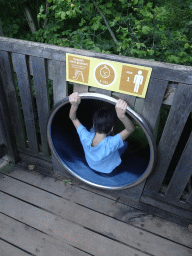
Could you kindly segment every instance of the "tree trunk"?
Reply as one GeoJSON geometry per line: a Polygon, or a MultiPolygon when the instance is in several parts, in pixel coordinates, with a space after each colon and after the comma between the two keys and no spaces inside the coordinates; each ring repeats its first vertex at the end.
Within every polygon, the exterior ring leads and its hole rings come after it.
{"type": "Polygon", "coordinates": [[[26,6],[24,6],[24,10],[25,16],[27,20],[29,26],[32,33],[33,35],[36,31],[36,27],[31,14],[29,8],[26,6]]]}
{"type": "Polygon", "coordinates": [[[0,22],[0,36],[4,36],[2,27],[1,24],[1,20],[0,22]]]}

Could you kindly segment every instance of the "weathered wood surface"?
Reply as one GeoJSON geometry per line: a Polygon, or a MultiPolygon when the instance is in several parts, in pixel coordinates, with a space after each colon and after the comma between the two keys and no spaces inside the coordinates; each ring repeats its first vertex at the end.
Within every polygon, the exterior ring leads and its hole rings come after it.
{"type": "Polygon", "coordinates": [[[88,86],[80,84],[74,83],[73,84],[73,92],[76,92],[81,93],[88,92],[88,86]]]}
{"type": "Polygon", "coordinates": [[[24,135],[24,129],[22,123],[21,114],[20,112],[16,94],[15,89],[13,74],[13,70],[11,66],[11,61],[10,57],[8,53],[3,51],[0,51],[0,57],[3,61],[4,71],[2,75],[3,75],[3,80],[6,85],[5,87],[4,85],[4,90],[6,95],[9,111],[15,135],[16,140],[18,147],[22,148],[26,148],[26,143],[24,135]]]}
{"type": "MultiPolygon", "coordinates": [[[[54,106],[57,104],[62,100],[68,95],[68,91],[66,79],[66,63],[52,60],[52,64],[53,70],[52,69],[53,83],[53,98],[54,106]]],[[[57,160],[53,154],[52,152],[51,154],[53,166],[53,171],[59,173],[57,172],[61,172],[61,170],[60,165],[59,165],[57,160]]]]}
{"type": "Polygon", "coordinates": [[[7,149],[5,145],[4,144],[0,144],[0,159],[6,155],[7,153],[7,149]]]}
{"type": "Polygon", "coordinates": [[[95,92],[98,93],[103,94],[109,96],[111,96],[111,91],[98,88],[95,88],[95,92]]]}
{"type": "Polygon", "coordinates": [[[5,70],[1,58],[0,60],[0,120],[1,124],[0,125],[2,140],[6,146],[9,154],[12,159],[12,161],[17,162],[19,159],[17,147],[14,133],[11,121],[10,120],[10,114],[8,108],[8,104],[6,98],[6,96],[4,90],[4,84],[2,80],[3,78],[3,73],[5,73],[5,70]]]}
{"type": "MultiPolygon", "coordinates": [[[[112,255],[120,255],[124,256],[127,253],[132,256],[138,252],[140,256],[148,255],[146,253],[140,252],[136,249],[132,248],[94,232],[85,228],[80,225],[63,218],[60,216],[56,215],[51,212],[45,211],[42,207],[40,208],[27,203],[1,192],[0,195],[1,206],[2,212],[10,217],[23,222],[28,225],[61,241],[93,255],[101,255],[105,256],[112,255]]],[[[45,200],[47,202],[45,197],[44,201],[45,200]]],[[[69,214],[72,215],[72,213],[69,214]]]]}
{"type": "Polygon", "coordinates": [[[52,161],[51,156],[48,156],[42,153],[43,152],[35,153],[35,152],[28,149],[24,150],[19,149],[20,164],[23,161],[27,160],[30,164],[32,162],[33,164],[38,165],[45,168],[50,169],[52,169],[52,161]]]}
{"type": "Polygon", "coordinates": [[[192,190],[187,200],[185,201],[188,203],[192,204],[192,190]]]}
{"type": "Polygon", "coordinates": [[[47,121],[49,114],[48,91],[47,93],[47,78],[44,59],[32,56],[31,59],[32,59],[33,75],[35,90],[37,109],[38,115],[38,119],[40,130],[41,141],[42,147],[42,152],[46,154],[48,154],[49,153],[47,139],[46,131],[47,129],[47,121]]]}
{"type": "MultiPolygon", "coordinates": [[[[173,105],[158,149],[159,155],[156,173],[151,175],[146,186],[144,196],[150,196],[153,192],[153,199],[165,201],[168,196],[168,192],[172,193],[172,189],[177,193],[181,194],[184,186],[189,178],[190,174],[187,175],[183,181],[179,191],[176,191],[177,187],[172,188],[173,183],[171,183],[167,191],[167,196],[163,197],[158,193],[175,149],[186,120],[191,104],[185,108],[185,96],[182,95],[188,83],[189,93],[191,93],[192,75],[192,68],[189,67],[150,61],[120,56],[54,46],[6,38],[0,38],[0,57],[3,58],[6,69],[5,79],[8,84],[5,89],[9,110],[11,114],[11,119],[14,129],[16,135],[17,143],[20,153],[43,159],[48,161],[51,159],[46,155],[49,153],[46,138],[46,126],[45,122],[48,112],[48,101],[46,88],[47,78],[53,80],[54,105],[68,95],[66,77],[66,52],[70,53],[114,61],[122,62],[144,66],[149,66],[153,69],[147,94],[145,99],[138,98],[133,96],[125,95],[83,85],[74,84],[73,89],[80,92],[84,92],[93,91],[125,99],[133,109],[141,115],[148,123],[153,132],[159,115],[159,111],[162,103],[173,105]],[[28,108],[24,107],[24,112],[29,148],[25,148],[26,140],[24,137],[23,129],[15,93],[11,63],[11,56],[19,80],[24,80],[23,84],[19,83],[23,106],[27,94],[28,108]],[[42,149],[44,156],[39,150],[36,135],[37,131],[34,120],[33,103],[31,96],[30,86],[28,76],[32,75],[34,80],[37,98],[37,104],[42,145],[42,149]],[[28,84],[24,93],[22,91],[26,84],[28,84]],[[185,112],[180,111],[180,103],[182,108],[185,112]],[[172,139],[169,138],[170,132],[172,133],[172,139]],[[177,112],[174,117],[174,111],[177,112]]],[[[131,189],[119,192],[120,196],[127,196],[132,199],[138,201],[143,190],[145,182],[131,189]]],[[[192,201],[192,192],[187,199],[186,203],[181,203],[176,199],[175,204],[186,209],[190,209],[192,201]]],[[[166,201],[173,204],[174,196],[170,194],[170,198],[166,201]]],[[[56,168],[56,161],[53,156],[54,171],[56,168]]],[[[173,180],[178,178],[174,173],[173,180]]],[[[182,211],[179,210],[179,215],[182,216],[182,211]]],[[[60,170],[61,166],[57,165],[57,169],[60,170]]],[[[186,99],[192,97],[187,94],[186,99]]],[[[100,194],[106,195],[105,191],[100,194]]]]}
{"type": "Polygon", "coordinates": [[[68,89],[66,83],[66,63],[64,62],[54,61],[53,59],[52,63],[53,69],[53,97],[54,105],[55,105],[62,100],[67,96],[68,89]]]}
{"type": "MultiPolygon", "coordinates": [[[[167,88],[163,101],[164,104],[172,105],[173,99],[175,94],[175,90],[177,85],[177,83],[173,82],[169,82],[167,88]]],[[[113,98],[114,97],[120,98],[126,100],[132,108],[134,107],[135,103],[135,101],[142,100],[144,103],[144,99],[140,98],[138,98],[135,96],[133,96],[121,93],[113,92],[111,94],[113,98]]],[[[47,63],[48,77],[51,81],[52,80],[54,79],[54,61],[46,59],[47,63]]],[[[33,72],[32,65],[31,61],[29,61],[30,71],[30,75],[34,76],[33,75],[33,72]]],[[[88,89],[89,92],[95,92],[96,88],[97,87],[93,87],[89,86],[88,89]]],[[[168,81],[165,80],[165,83],[167,83],[168,81]]],[[[138,111],[138,113],[140,109],[139,107],[138,111]]],[[[162,77],[161,79],[158,80],[162,80],[162,77]]],[[[105,91],[107,90],[102,90],[105,91]]],[[[75,86],[75,83],[74,84],[75,86]]],[[[159,91],[159,88],[158,89],[159,91]]],[[[100,92],[101,94],[101,91],[100,92]]]]}
{"type": "Polygon", "coordinates": [[[142,112],[143,107],[145,100],[144,98],[136,98],[135,105],[134,106],[134,110],[139,114],[143,113],[142,112]]]}
{"type": "Polygon", "coordinates": [[[192,94],[192,87],[185,84],[179,84],[176,93],[168,118],[158,148],[158,161],[154,172],[150,176],[147,181],[144,193],[145,196],[158,197],[158,193],[159,191],[169,165],[180,137],[186,122],[192,108],[192,100],[191,102],[192,94]]]}
{"type": "Polygon", "coordinates": [[[61,47],[33,42],[1,37],[0,40],[0,49],[6,51],[25,54],[43,58],[61,61],[66,61],[66,52],[69,53],[91,57],[99,58],[114,61],[127,63],[144,66],[153,67],[152,78],[163,79],[170,81],[181,82],[183,83],[192,84],[192,74],[191,76],[192,69],[190,66],[186,66],[171,64],[163,63],[156,61],[152,61],[133,58],[122,56],[110,54],[99,53],[91,51],[81,50],[61,47]]]}
{"type": "MultiPolygon", "coordinates": [[[[150,130],[154,133],[155,133],[155,128],[159,113],[160,109],[163,99],[168,83],[167,81],[151,78],[145,99],[141,98],[136,99],[134,110],[142,116],[149,126],[150,130]]],[[[140,199],[141,194],[142,196],[143,191],[146,181],[144,181],[135,188],[141,189],[140,190],[138,194],[140,199]]],[[[128,189],[125,193],[125,194],[129,194],[129,190],[128,189]]]]}
{"type": "Polygon", "coordinates": [[[147,122],[152,132],[153,130],[154,132],[156,122],[159,114],[160,108],[162,104],[163,99],[165,92],[166,89],[168,85],[168,82],[164,80],[155,79],[151,78],[150,81],[146,96],[144,100],[144,103],[141,110],[139,111],[144,120],[147,122]]]}
{"type": "Polygon", "coordinates": [[[17,247],[16,247],[9,243],[1,239],[0,240],[0,250],[1,256],[28,256],[30,255],[26,252],[25,252],[17,247]]]}
{"type": "Polygon", "coordinates": [[[20,92],[23,111],[24,116],[25,120],[26,129],[29,147],[32,151],[38,152],[38,148],[36,130],[35,123],[34,110],[32,96],[31,88],[29,78],[28,68],[27,65],[26,56],[22,54],[18,54],[14,53],[12,55],[17,76],[17,79],[20,92]]]}
{"type": "Polygon", "coordinates": [[[0,233],[2,238],[7,242],[12,244],[12,248],[7,248],[5,256],[16,255],[11,253],[14,249],[17,253],[17,246],[28,253],[23,254],[21,250],[18,250],[21,254],[15,254],[19,256],[28,255],[55,256],[59,256],[63,255],[68,256],[78,256],[76,255],[84,256],[88,256],[89,254],[83,252],[67,244],[65,244],[60,240],[50,236],[45,233],[33,228],[32,226],[26,224],[24,220],[19,221],[4,214],[0,213],[0,233]]]}
{"type": "MultiPolygon", "coordinates": [[[[107,91],[105,92],[109,94],[108,95],[112,94],[112,97],[117,97],[126,100],[131,107],[133,108],[135,104],[135,101],[142,100],[144,103],[144,99],[138,98],[135,96],[133,96],[121,93],[113,92],[112,93],[108,91],[96,88],[97,87],[90,87],[89,85],[88,90],[90,92],[94,92],[97,90],[95,89],[101,90],[100,93],[103,93],[103,91],[107,91]]],[[[172,105],[173,99],[175,94],[176,84],[175,82],[169,82],[164,99],[163,102],[165,104],[172,105]]],[[[46,60],[47,66],[48,75],[47,73],[49,79],[52,80],[54,79],[54,61],[48,59],[46,60]]],[[[29,61],[30,71],[29,69],[30,75],[34,76],[33,75],[32,63],[30,59],[29,61]]],[[[138,114],[141,109],[142,111],[142,108],[138,108],[138,114]]],[[[165,80],[165,83],[167,83],[168,81],[165,80]]],[[[159,79],[162,80],[162,79],[163,78],[159,79]]],[[[159,87],[158,90],[160,89],[159,87]]],[[[75,83],[74,84],[75,86],[75,83]]]]}
{"type": "MultiPolygon", "coordinates": [[[[59,242],[67,243],[93,255],[156,255],[190,255],[192,251],[192,238],[187,229],[153,216],[148,215],[141,211],[121,204],[110,199],[71,185],[64,186],[62,181],[55,182],[53,178],[42,176],[34,172],[26,172],[17,167],[16,170],[8,175],[2,175],[0,182],[1,191],[0,196],[1,204],[1,212],[7,215],[0,223],[4,223],[6,218],[7,220],[0,232],[4,235],[3,239],[12,239],[13,233],[19,240],[23,249],[24,244],[27,239],[20,239],[20,235],[25,236],[24,230],[30,233],[28,239],[33,241],[36,232],[36,239],[31,245],[33,249],[46,250],[44,245],[42,249],[42,238],[50,235],[59,242]],[[16,234],[17,226],[20,226],[17,236],[16,234]],[[4,228],[7,224],[9,220],[11,217],[8,227],[4,228]],[[31,226],[26,229],[24,225],[31,226]],[[38,247],[36,242],[39,237],[38,247]],[[37,229],[32,233],[33,228],[37,229]],[[45,232],[40,234],[38,231],[45,232]],[[15,232],[11,230],[14,228],[15,232]]],[[[13,243],[13,240],[8,241],[13,243]]]]}
{"type": "MultiPolygon", "coordinates": [[[[140,232],[140,230],[131,226],[125,226],[124,224],[113,219],[109,219],[109,218],[96,212],[92,212],[91,210],[83,208],[83,207],[61,199],[54,195],[47,194],[47,192],[38,189],[22,183],[15,180],[10,180],[7,176],[3,180],[4,185],[2,187],[2,191],[10,195],[17,195],[17,198],[21,199],[27,202],[40,207],[61,217],[68,220],[79,224],[84,227],[96,232],[101,233],[112,238],[117,241],[127,244],[135,248],[139,248],[141,250],[150,253],[157,251],[157,245],[159,248],[158,256],[161,250],[163,252],[161,249],[162,243],[165,247],[167,241],[161,238],[154,236],[149,233],[144,231],[140,232]],[[153,240],[153,246],[148,248],[147,244],[151,241],[149,240],[153,240]],[[140,246],[138,247],[138,242],[139,240],[140,246]],[[9,183],[9,189],[7,187],[9,183]],[[131,236],[128,234],[132,234],[131,236]]],[[[170,244],[173,244],[169,242],[168,241],[167,246],[171,246],[170,244]]],[[[165,248],[166,251],[169,248],[165,248]]],[[[174,248],[174,243],[172,246],[174,248]]]]}
{"type": "MultiPolygon", "coordinates": [[[[76,179],[67,172],[63,174],[58,176],[58,174],[51,172],[51,170],[40,167],[42,166],[37,166],[36,170],[37,170],[43,175],[56,178],[61,180],[70,178],[78,187],[82,189],[83,195],[78,191],[77,197],[82,205],[85,197],[87,198],[87,193],[88,192],[84,193],[85,190],[89,192],[90,197],[88,201],[89,205],[87,206],[98,210],[96,205],[98,201],[96,196],[95,201],[92,206],[92,202],[94,199],[93,195],[95,194],[100,197],[107,198],[116,202],[120,202],[121,207],[120,208],[121,210],[116,215],[115,213],[115,218],[118,218],[119,214],[121,216],[120,220],[125,216],[127,216],[126,213],[129,212],[129,206],[139,210],[146,212],[150,215],[156,215],[169,221],[180,225],[186,227],[191,223],[192,217],[191,213],[181,208],[175,210],[174,206],[169,205],[169,208],[159,207],[155,207],[149,204],[144,204],[139,202],[135,200],[138,194],[138,190],[140,190],[140,186],[134,187],[130,189],[117,191],[111,191],[95,188],[84,183],[76,179]],[[122,208],[122,204],[123,204],[125,208],[122,208]],[[90,205],[91,202],[91,207],[90,205]]],[[[33,159],[28,159],[28,161],[24,161],[20,162],[22,167],[27,168],[32,162],[33,164],[33,159]]],[[[107,201],[101,205],[102,209],[107,201]]],[[[106,214],[111,214],[110,211],[106,214]]]]}
{"type": "Polygon", "coordinates": [[[192,220],[192,216],[191,211],[186,210],[186,209],[175,207],[175,206],[171,204],[167,204],[161,201],[152,199],[153,198],[147,198],[147,200],[143,200],[144,196],[139,191],[144,188],[143,187],[141,182],[139,185],[132,188],[126,190],[112,191],[108,191],[100,189],[100,190],[89,186],[82,182],[79,186],[83,189],[85,189],[89,191],[101,195],[99,196],[107,197],[113,200],[116,200],[124,204],[148,213],[150,215],[156,215],[169,221],[186,227],[190,224],[192,220]],[[137,200],[138,196],[139,193],[139,201],[137,200]]]}
{"type": "Polygon", "coordinates": [[[4,144],[4,139],[3,134],[2,130],[3,132],[2,123],[1,125],[2,121],[0,121],[0,145],[3,144],[4,144]]]}
{"type": "MultiPolygon", "coordinates": [[[[167,216],[170,211],[173,215],[177,215],[181,217],[184,220],[188,220],[188,224],[190,224],[192,221],[192,216],[191,211],[178,207],[174,207],[174,205],[169,203],[164,202],[163,199],[163,195],[162,198],[159,196],[161,200],[157,200],[152,198],[153,197],[149,197],[142,195],[141,198],[141,202],[148,205],[149,208],[152,205],[158,212],[161,209],[167,212],[167,216]]],[[[166,214],[165,217],[166,219],[166,214]]]]}
{"type": "Polygon", "coordinates": [[[135,104],[136,98],[136,96],[128,95],[129,94],[118,93],[112,92],[112,97],[115,96],[116,96],[121,99],[126,101],[131,108],[133,108],[135,104]]]}
{"type": "MultiPolygon", "coordinates": [[[[166,200],[167,201],[177,203],[179,200],[188,182],[192,175],[192,132],[184,150],[171,180],[165,194],[166,200]]],[[[192,211],[192,206],[188,205],[191,209],[192,211]]]]}
{"type": "Polygon", "coordinates": [[[163,104],[172,105],[173,102],[176,89],[178,87],[178,83],[176,82],[169,81],[168,84],[164,97],[163,102],[163,104]]]}

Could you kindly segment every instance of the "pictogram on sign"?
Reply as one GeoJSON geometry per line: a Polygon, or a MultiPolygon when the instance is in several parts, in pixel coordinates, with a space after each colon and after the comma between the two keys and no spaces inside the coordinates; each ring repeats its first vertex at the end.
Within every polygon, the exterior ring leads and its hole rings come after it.
{"type": "Polygon", "coordinates": [[[100,63],[95,67],[94,74],[95,81],[100,85],[106,87],[110,86],[115,82],[116,78],[116,72],[113,66],[107,63],[103,62],[104,63],[100,63]]]}
{"type": "Polygon", "coordinates": [[[152,70],[152,68],[148,67],[110,61],[93,58],[77,55],[70,54],[66,54],[66,65],[67,81],[83,84],[104,89],[132,95],[144,98],[146,94],[152,70]]]}

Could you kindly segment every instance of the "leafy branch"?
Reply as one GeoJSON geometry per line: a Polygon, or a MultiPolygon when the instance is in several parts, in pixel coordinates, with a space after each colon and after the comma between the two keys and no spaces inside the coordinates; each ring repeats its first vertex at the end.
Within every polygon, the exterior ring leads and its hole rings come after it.
{"type": "Polygon", "coordinates": [[[68,40],[70,39],[62,38],[62,40],[67,41],[73,43],[74,43],[80,47],[82,49],[83,49],[81,45],[74,41],[68,40]]]}
{"type": "Polygon", "coordinates": [[[45,30],[48,18],[47,17],[49,7],[49,3],[50,2],[46,1],[46,11],[45,9],[46,16],[43,26],[43,30],[45,30]]]}
{"type": "Polygon", "coordinates": [[[191,5],[191,0],[169,0],[163,1],[155,0],[151,1],[137,0],[112,0],[108,1],[98,0],[40,0],[36,1],[36,6],[31,0],[1,0],[1,23],[3,32],[5,36],[51,44],[67,47],[71,47],[107,53],[116,54],[138,58],[155,60],[186,65],[192,65],[192,22],[191,20],[192,10],[189,6],[191,5]],[[28,7],[23,14],[24,6],[28,7]],[[36,29],[35,24],[38,25],[36,29]]]}
{"type": "Polygon", "coordinates": [[[92,1],[98,11],[101,15],[108,29],[108,30],[112,37],[115,43],[118,45],[119,43],[116,38],[113,32],[110,27],[108,22],[105,16],[101,10],[99,8],[94,1],[92,1]]]}

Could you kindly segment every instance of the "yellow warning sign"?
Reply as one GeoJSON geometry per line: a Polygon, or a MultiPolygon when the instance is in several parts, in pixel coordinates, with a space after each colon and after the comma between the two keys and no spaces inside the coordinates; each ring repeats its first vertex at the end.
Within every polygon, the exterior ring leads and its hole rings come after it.
{"type": "Polygon", "coordinates": [[[77,55],[70,54],[66,54],[66,65],[67,81],[69,81],[108,90],[136,96],[144,98],[146,94],[152,70],[152,68],[122,63],[104,60],[77,55]]]}

